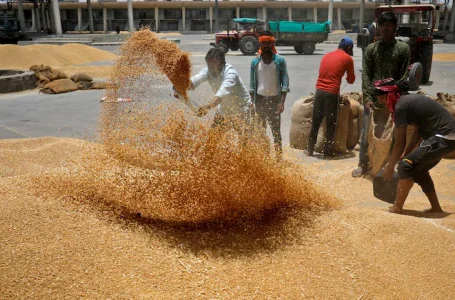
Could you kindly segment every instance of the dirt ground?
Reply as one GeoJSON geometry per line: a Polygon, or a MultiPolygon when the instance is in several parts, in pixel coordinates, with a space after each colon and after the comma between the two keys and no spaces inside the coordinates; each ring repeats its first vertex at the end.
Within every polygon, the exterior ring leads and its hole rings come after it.
{"type": "MultiPolygon", "coordinates": [[[[451,299],[455,292],[455,200],[452,186],[455,178],[455,160],[443,160],[432,172],[446,214],[424,215],[419,212],[429,206],[419,187],[414,187],[405,208],[405,215],[394,215],[387,212],[388,204],[375,199],[372,194],[372,183],[367,179],[352,179],[349,173],[356,164],[356,157],[336,160],[298,159],[308,167],[311,179],[340,199],[340,207],[318,213],[289,208],[269,213],[262,221],[246,222],[230,226],[178,227],[161,222],[153,222],[139,218],[126,218],[101,208],[60,199],[44,199],[32,195],[27,187],[32,174],[61,167],[65,161],[82,159],[85,141],[71,139],[42,138],[0,141],[0,245],[0,298],[5,299],[183,299],[289,299],[304,298],[327,299],[451,299]]],[[[286,149],[287,160],[301,155],[300,151],[286,149]]]]}

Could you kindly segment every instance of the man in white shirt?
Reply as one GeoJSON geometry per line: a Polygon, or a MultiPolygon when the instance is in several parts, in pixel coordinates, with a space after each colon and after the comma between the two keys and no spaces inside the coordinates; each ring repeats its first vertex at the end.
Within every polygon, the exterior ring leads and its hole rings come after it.
{"type": "Polygon", "coordinates": [[[211,48],[206,55],[206,59],[207,67],[203,68],[199,73],[191,78],[190,90],[193,90],[207,80],[215,95],[209,103],[200,107],[199,112],[200,116],[206,115],[211,109],[218,107],[214,120],[213,126],[220,126],[227,125],[239,129],[238,126],[248,126],[249,118],[249,113],[251,106],[251,98],[238,73],[231,65],[226,63],[224,52],[217,48],[211,48]]]}
{"type": "Polygon", "coordinates": [[[275,44],[275,40],[271,32],[266,31],[259,38],[260,43],[259,56],[254,59],[251,64],[250,77],[250,94],[254,101],[256,112],[265,131],[268,122],[271,129],[275,146],[275,152],[278,159],[282,159],[282,140],[280,126],[281,128],[281,113],[283,113],[286,96],[289,91],[289,78],[287,72],[286,62],[284,58],[276,53],[275,44]]]}

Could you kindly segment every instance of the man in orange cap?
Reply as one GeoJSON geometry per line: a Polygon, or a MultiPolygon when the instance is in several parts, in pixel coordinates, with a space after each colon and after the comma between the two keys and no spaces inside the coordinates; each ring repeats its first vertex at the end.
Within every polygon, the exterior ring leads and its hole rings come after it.
{"type": "Polygon", "coordinates": [[[259,56],[254,59],[251,64],[250,75],[250,86],[249,91],[254,103],[257,114],[261,123],[265,130],[268,122],[271,129],[275,146],[275,151],[277,159],[282,159],[281,118],[281,114],[284,110],[284,105],[287,93],[289,92],[289,80],[285,58],[278,55],[275,47],[275,38],[271,32],[265,31],[259,38],[260,45],[259,56]]]}

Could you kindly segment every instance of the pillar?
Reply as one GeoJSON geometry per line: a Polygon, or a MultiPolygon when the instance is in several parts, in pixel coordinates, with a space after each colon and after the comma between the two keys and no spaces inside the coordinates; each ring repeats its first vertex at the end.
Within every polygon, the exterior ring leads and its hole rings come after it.
{"type": "Polygon", "coordinates": [[[236,7],[236,18],[240,18],[240,7],[236,7]]]}
{"type": "Polygon", "coordinates": [[[183,5],[182,7],[182,31],[185,31],[186,29],[186,9],[183,5]]]}
{"type": "MultiPolygon", "coordinates": [[[[266,24],[267,24],[267,9],[265,6],[262,8],[263,14],[263,19],[266,24]]],[[[268,27],[267,25],[266,27],[268,27]]]]}
{"type": "Polygon", "coordinates": [[[80,31],[81,31],[82,27],[82,8],[78,8],[77,10],[78,24],[77,30],[80,31]]]}
{"type": "Polygon", "coordinates": [[[30,29],[29,30],[29,31],[34,32],[37,30],[36,19],[35,15],[35,11],[33,7],[32,6],[31,12],[32,20],[32,24],[30,29]]]}
{"type": "Polygon", "coordinates": [[[40,18],[39,9],[38,4],[35,8],[34,6],[35,20],[36,20],[37,32],[41,32],[41,27],[42,29],[40,18]]]}
{"type": "Polygon", "coordinates": [[[132,34],[134,31],[134,24],[133,13],[132,0],[128,0],[127,2],[128,14],[128,24],[129,30],[132,34]]]}
{"type": "Polygon", "coordinates": [[[108,24],[107,8],[105,7],[103,7],[103,29],[104,33],[107,33],[108,29],[107,22],[108,24]]]}
{"type": "Polygon", "coordinates": [[[341,7],[337,7],[337,20],[338,30],[342,30],[343,28],[343,26],[341,20],[341,7]]]}
{"type": "Polygon", "coordinates": [[[449,8],[447,7],[446,6],[444,14],[444,18],[443,29],[441,30],[446,31],[447,26],[449,17],[449,8]]]}
{"type": "Polygon", "coordinates": [[[365,0],[360,0],[360,8],[359,25],[359,31],[360,33],[363,27],[365,22],[364,23],[365,6],[365,0]]]}
{"type": "Polygon", "coordinates": [[[330,31],[332,31],[333,25],[333,0],[329,0],[328,15],[328,21],[330,21],[330,31]]]}
{"type": "Polygon", "coordinates": [[[292,21],[292,7],[289,6],[288,9],[288,20],[291,21],[292,21]]]}
{"type": "Polygon", "coordinates": [[[58,0],[52,0],[52,4],[54,19],[55,27],[55,31],[57,35],[62,35],[61,17],[60,14],[59,5],[58,0]]]}
{"type": "Polygon", "coordinates": [[[157,32],[158,34],[159,30],[159,9],[156,5],[154,9],[155,11],[155,32],[157,32]]]}
{"type": "Polygon", "coordinates": [[[92,5],[91,1],[93,0],[87,0],[87,5],[89,20],[89,29],[90,33],[94,34],[94,29],[93,16],[92,5]]]}
{"type": "Polygon", "coordinates": [[[42,25],[45,32],[46,32],[48,27],[49,27],[46,21],[45,10],[45,6],[44,8],[45,4],[43,3],[41,3],[40,6],[41,15],[42,25]]]}
{"type": "Polygon", "coordinates": [[[455,0],[454,2],[453,0],[452,5],[450,16],[450,20],[449,31],[454,31],[455,19],[455,0]]]}
{"type": "Polygon", "coordinates": [[[209,17],[210,29],[210,33],[213,33],[213,9],[211,5],[209,8],[209,17]]]}
{"type": "Polygon", "coordinates": [[[313,16],[314,22],[317,22],[318,21],[317,14],[317,7],[313,7],[313,16]]]}
{"type": "Polygon", "coordinates": [[[22,0],[17,0],[17,4],[18,10],[19,19],[20,23],[21,31],[24,32],[26,31],[25,18],[22,4],[22,0]]]}

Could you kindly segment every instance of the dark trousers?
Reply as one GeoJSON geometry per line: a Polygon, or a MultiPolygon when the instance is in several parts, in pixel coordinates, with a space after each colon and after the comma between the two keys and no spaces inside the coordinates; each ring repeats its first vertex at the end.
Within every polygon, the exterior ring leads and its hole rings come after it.
{"type": "Polygon", "coordinates": [[[259,120],[259,122],[263,127],[265,131],[268,123],[269,124],[273,137],[276,152],[277,151],[282,153],[281,121],[281,114],[276,114],[277,107],[280,101],[280,96],[275,96],[267,97],[259,95],[256,95],[255,107],[259,120]]]}
{"type": "Polygon", "coordinates": [[[308,144],[308,152],[312,153],[317,140],[317,136],[319,129],[324,117],[326,117],[327,123],[327,128],[326,137],[324,145],[324,155],[331,155],[331,151],[334,140],[335,134],[338,111],[338,104],[339,94],[333,94],[320,90],[316,90],[313,109],[312,124],[309,137],[308,144]]]}
{"type": "Polygon", "coordinates": [[[443,156],[455,150],[455,140],[447,140],[443,138],[433,136],[421,142],[420,146],[408,155],[398,162],[398,173],[400,179],[412,179],[413,181],[421,186],[423,192],[427,193],[435,191],[434,184],[430,175],[429,170],[436,166],[441,160],[443,156]]]}
{"type": "Polygon", "coordinates": [[[368,145],[369,147],[368,137],[370,122],[370,110],[368,107],[364,107],[364,117],[363,128],[361,132],[360,144],[359,159],[359,167],[361,167],[365,172],[368,168],[369,161],[368,154],[368,145]]]}

